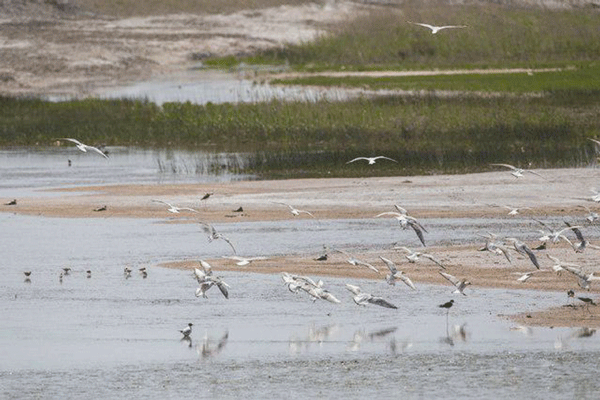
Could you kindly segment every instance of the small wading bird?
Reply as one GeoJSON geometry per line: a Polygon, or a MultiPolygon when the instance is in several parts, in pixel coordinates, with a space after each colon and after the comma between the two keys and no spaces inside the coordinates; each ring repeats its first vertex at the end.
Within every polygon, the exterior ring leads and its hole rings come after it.
{"type": "Polygon", "coordinates": [[[308,211],[298,209],[286,203],[280,202],[273,202],[274,204],[278,204],[287,206],[290,210],[291,214],[295,216],[299,216],[302,212],[303,213],[307,214],[314,218],[314,215],[308,211]]]}
{"type": "Polygon", "coordinates": [[[351,160],[345,163],[347,164],[355,162],[355,161],[364,160],[368,161],[368,165],[372,165],[376,163],[376,160],[381,159],[392,161],[397,163],[397,161],[391,158],[384,156],[378,156],[374,157],[358,157],[351,160]]]}
{"type": "Polygon", "coordinates": [[[345,284],[347,289],[354,294],[353,299],[356,304],[365,306],[368,303],[388,308],[397,309],[397,307],[380,297],[375,296],[362,292],[360,287],[355,285],[345,284]]]}
{"type": "Polygon", "coordinates": [[[198,211],[192,208],[186,207],[181,207],[175,206],[167,202],[159,200],[152,200],[152,202],[160,203],[168,206],[169,207],[167,210],[172,213],[179,213],[182,211],[191,211],[189,212],[199,213],[198,211]]]}
{"type": "Polygon", "coordinates": [[[89,150],[93,151],[103,156],[103,157],[108,159],[108,155],[104,152],[96,147],[90,146],[83,143],[75,139],[69,138],[58,138],[60,139],[55,139],[60,141],[62,140],[69,141],[75,144],[78,149],[83,152],[87,152],[89,150]]]}
{"type": "Polygon", "coordinates": [[[440,267],[446,269],[444,265],[438,259],[431,255],[415,251],[403,246],[393,248],[397,250],[402,250],[407,253],[405,256],[410,263],[414,263],[418,261],[422,257],[429,259],[440,267]]]}
{"type": "Polygon", "coordinates": [[[464,25],[455,25],[437,26],[424,23],[420,23],[408,21],[408,22],[412,24],[421,26],[430,29],[432,34],[435,34],[441,30],[446,29],[450,29],[465,28],[468,26],[464,25]]]}
{"type": "Polygon", "coordinates": [[[17,204],[17,200],[15,199],[13,199],[13,200],[9,202],[4,204],[4,205],[9,206],[15,205],[17,204]]]}
{"type": "Polygon", "coordinates": [[[216,231],[216,229],[210,224],[204,222],[200,222],[198,223],[202,225],[202,228],[207,235],[208,235],[208,239],[209,243],[215,240],[221,239],[228,243],[229,245],[232,249],[234,254],[237,254],[235,248],[229,239],[216,231]]]}
{"type": "Polygon", "coordinates": [[[452,293],[466,295],[463,290],[469,285],[471,285],[471,282],[465,279],[461,280],[458,279],[452,275],[449,274],[441,271],[438,271],[438,273],[450,282],[456,287],[456,290],[452,293]]]}
{"type": "Polygon", "coordinates": [[[417,290],[413,283],[408,276],[405,275],[402,271],[398,271],[396,266],[394,262],[381,256],[380,255],[380,259],[386,264],[391,273],[386,276],[386,282],[390,285],[395,285],[395,280],[399,279],[412,289],[417,290]]]}
{"type": "Polygon", "coordinates": [[[492,166],[500,166],[508,168],[512,170],[511,175],[512,175],[516,178],[522,177],[523,176],[523,172],[528,172],[532,174],[536,175],[545,179],[542,175],[533,171],[520,168],[507,164],[489,164],[492,166]]]}
{"type": "Polygon", "coordinates": [[[188,326],[180,331],[180,332],[183,336],[184,340],[186,338],[189,338],[192,332],[192,328],[193,324],[192,323],[188,323],[188,326]]]}

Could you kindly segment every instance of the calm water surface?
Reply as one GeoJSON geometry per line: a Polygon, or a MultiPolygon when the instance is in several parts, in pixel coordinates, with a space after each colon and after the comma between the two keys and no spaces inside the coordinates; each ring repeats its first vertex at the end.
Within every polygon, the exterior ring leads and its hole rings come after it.
{"type": "MultiPolygon", "coordinates": [[[[5,213],[0,213],[0,267],[3,277],[0,294],[0,397],[9,399],[36,398],[306,398],[478,398],[595,399],[600,390],[597,374],[600,345],[597,335],[586,336],[584,330],[567,328],[515,330],[515,324],[497,316],[517,310],[536,310],[567,302],[564,293],[472,288],[465,297],[452,295],[450,286],[419,285],[415,293],[402,286],[389,287],[382,281],[323,278],[325,285],[343,303],[333,304],[288,292],[277,275],[225,272],[219,273],[231,287],[228,301],[215,289],[209,290],[207,299],[194,297],[196,283],[189,271],[163,269],[154,265],[164,261],[219,257],[231,252],[225,243],[209,243],[195,224],[165,224],[163,220],[46,218],[5,213]],[[359,284],[364,291],[383,296],[399,309],[355,306],[344,284],[359,284]],[[190,341],[182,341],[179,331],[190,322],[195,323],[190,341]],[[452,298],[456,301],[448,316],[436,306],[452,298]],[[135,268],[130,279],[122,275],[125,264],[135,268]],[[59,273],[68,265],[73,271],[60,282],[59,273]],[[144,279],[136,268],[147,265],[149,275],[144,279]],[[25,282],[24,270],[33,270],[30,282],[25,282]]],[[[399,240],[415,245],[409,231],[392,230],[386,220],[324,220],[320,222],[297,220],[293,221],[219,224],[218,228],[234,242],[241,255],[318,254],[323,243],[346,248],[385,248],[399,240]]],[[[96,159],[81,159],[94,174],[73,176],[62,158],[4,152],[0,153],[1,193],[37,194],[40,188],[82,184],[148,182],[206,179],[198,175],[172,174],[166,177],[141,155],[115,162],[109,175],[94,166],[96,159]],[[14,166],[25,158],[29,161],[26,169],[14,166]],[[48,173],[50,168],[65,168],[61,173],[48,173]]],[[[506,220],[426,220],[432,244],[473,242],[481,229],[511,230],[506,220]]]]}

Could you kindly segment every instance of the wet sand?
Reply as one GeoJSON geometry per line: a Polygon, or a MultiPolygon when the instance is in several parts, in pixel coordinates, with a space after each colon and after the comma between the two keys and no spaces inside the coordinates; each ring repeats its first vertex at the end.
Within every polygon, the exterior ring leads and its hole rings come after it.
{"type": "MultiPolygon", "coordinates": [[[[418,218],[521,218],[527,220],[549,216],[567,216],[571,219],[583,219],[585,215],[584,205],[594,209],[595,204],[591,199],[592,191],[598,172],[594,167],[573,169],[537,170],[546,180],[530,173],[517,180],[506,171],[461,175],[335,179],[307,179],[272,181],[247,181],[215,184],[153,185],[122,185],[55,189],[52,197],[34,197],[18,199],[17,206],[3,206],[2,211],[54,217],[108,218],[115,217],[165,219],[165,223],[179,223],[282,220],[311,217],[304,215],[295,218],[285,206],[274,203],[283,202],[311,211],[317,219],[372,218],[379,213],[393,210],[393,205],[398,204],[409,210],[410,214],[418,218]],[[167,212],[165,205],[152,202],[154,198],[182,206],[195,208],[200,212],[174,214],[167,212]],[[509,217],[502,205],[533,207],[515,217],[509,217]],[[200,199],[207,192],[215,193],[203,203],[200,199]],[[107,211],[92,211],[105,205],[107,211]],[[244,212],[235,212],[241,206],[244,212]]],[[[600,311],[593,306],[585,307],[581,301],[567,298],[566,291],[573,288],[579,296],[590,297],[600,302],[597,286],[588,292],[579,289],[575,276],[568,273],[558,276],[552,272],[537,273],[525,283],[518,283],[518,272],[528,272],[534,268],[522,257],[514,252],[512,265],[500,255],[477,251],[479,245],[429,246],[426,252],[434,254],[444,262],[449,273],[473,282],[467,291],[485,287],[565,292],[565,303],[541,312],[522,310],[522,314],[507,316],[523,324],[547,326],[577,326],[600,327],[600,311]]],[[[437,273],[438,268],[427,260],[414,264],[407,263],[402,253],[391,250],[389,255],[367,251],[354,254],[382,269],[380,274],[349,265],[340,253],[330,252],[329,260],[322,262],[313,260],[319,255],[288,256],[257,262],[241,267],[226,259],[209,260],[216,270],[248,271],[273,274],[284,271],[307,275],[384,279],[386,268],[377,256],[382,255],[393,259],[414,282],[450,285],[437,273]]],[[[576,256],[566,245],[555,245],[551,255],[589,268],[600,264],[600,251],[591,249],[576,256]]],[[[163,265],[167,267],[190,269],[197,264],[186,260],[163,265]]],[[[550,262],[541,251],[545,265],[550,262]]]]}

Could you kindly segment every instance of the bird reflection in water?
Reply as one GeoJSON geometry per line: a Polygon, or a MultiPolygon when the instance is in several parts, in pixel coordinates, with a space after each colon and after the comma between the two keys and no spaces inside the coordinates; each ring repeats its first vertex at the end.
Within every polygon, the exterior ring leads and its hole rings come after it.
{"type": "Polygon", "coordinates": [[[307,336],[303,338],[299,338],[294,336],[289,339],[289,349],[290,353],[295,354],[301,353],[303,351],[307,351],[313,343],[318,343],[320,347],[325,342],[338,332],[339,328],[339,324],[331,324],[316,328],[314,324],[309,327],[307,336]]]}
{"type": "Polygon", "coordinates": [[[559,350],[561,349],[568,348],[568,342],[573,339],[588,338],[592,336],[596,333],[596,329],[594,329],[587,327],[583,327],[573,331],[570,335],[565,338],[559,336],[556,340],[554,344],[555,349],[559,350]]]}
{"type": "Polygon", "coordinates": [[[196,345],[196,350],[201,359],[205,359],[214,357],[218,355],[223,349],[227,343],[229,335],[227,330],[217,341],[210,339],[207,332],[204,337],[201,344],[196,345]]]}
{"type": "Polygon", "coordinates": [[[388,336],[396,331],[398,327],[391,327],[367,333],[361,329],[354,332],[353,338],[348,345],[347,348],[348,351],[356,351],[360,350],[361,345],[365,342],[375,342],[379,340],[388,336]]]}

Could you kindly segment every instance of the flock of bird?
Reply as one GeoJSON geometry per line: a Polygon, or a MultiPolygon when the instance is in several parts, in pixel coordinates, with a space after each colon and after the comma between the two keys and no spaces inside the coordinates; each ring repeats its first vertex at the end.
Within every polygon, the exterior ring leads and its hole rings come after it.
{"type": "MultiPolygon", "coordinates": [[[[521,240],[513,237],[499,238],[494,232],[481,235],[485,240],[485,245],[478,250],[487,251],[505,257],[508,263],[513,263],[511,251],[521,254],[530,260],[535,270],[519,273],[518,282],[526,282],[536,274],[544,272],[554,272],[560,275],[564,270],[577,277],[580,288],[589,290],[593,281],[600,280],[593,272],[589,273],[581,266],[573,263],[563,262],[550,254],[546,256],[554,263],[550,269],[542,268],[535,251],[546,249],[547,243],[554,245],[564,241],[579,254],[587,248],[600,249],[600,246],[591,245],[582,234],[583,225],[573,225],[566,221],[564,227],[552,227],[536,218],[535,222],[541,227],[539,239],[543,244],[533,249],[521,240]],[[567,237],[569,233],[575,234],[574,240],[567,237]]],[[[341,302],[337,297],[326,289],[322,280],[316,282],[309,277],[282,272],[281,279],[289,291],[295,294],[306,293],[313,301],[322,300],[337,304],[341,302]]],[[[448,266],[433,255],[411,249],[405,246],[397,246],[393,249],[402,252],[409,263],[415,263],[423,258],[429,260],[439,268],[438,273],[454,287],[453,293],[466,296],[465,289],[472,283],[467,279],[459,279],[446,271],[448,266]]],[[[229,285],[220,277],[215,275],[209,263],[204,260],[199,260],[200,268],[194,268],[193,275],[199,285],[195,293],[196,297],[206,297],[209,289],[216,286],[225,298],[229,298],[229,285]]],[[[429,233],[422,224],[403,207],[395,204],[395,211],[387,211],[377,214],[373,218],[390,217],[397,221],[401,229],[412,229],[422,246],[426,247],[425,233],[429,233]]],[[[254,261],[266,260],[266,257],[242,257],[237,255],[236,249],[231,240],[216,230],[212,224],[202,221],[198,221],[209,242],[220,239],[229,245],[234,255],[222,257],[235,261],[238,266],[247,265],[254,261]]],[[[364,292],[359,286],[349,283],[344,286],[351,294],[353,302],[359,306],[374,305],[395,310],[397,306],[379,296],[364,292]]],[[[390,259],[378,256],[390,272],[385,277],[386,284],[393,285],[399,280],[412,290],[418,290],[411,279],[390,259]]],[[[333,249],[346,257],[349,264],[361,268],[365,268],[379,275],[379,269],[372,264],[359,259],[345,250],[333,249]]],[[[156,198],[153,202],[165,205],[168,212],[176,214],[184,212],[199,214],[199,210],[189,207],[181,207],[156,198]]],[[[546,180],[546,177],[536,172],[501,163],[490,165],[508,168],[515,178],[522,178],[526,172],[546,180]]],[[[71,138],[56,139],[74,143],[81,152],[93,151],[107,159],[107,154],[101,150],[71,138]]],[[[300,209],[283,202],[272,202],[286,207],[294,217],[305,215],[315,218],[312,212],[300,209]]],[[[370,166],[380,159],[396,162],[397,161],[385,156],[358,157],[347,162],[350,163],[365,159],[370,166]]],[[[598,220],[598,215],[585,206],[581,206],[587,210],[586,222],[591,223],[598,220]]],[[[517,216],[520,210],[530,210],[530,207],[515,207],[505,206],[511,216],[517,216]]],[[[194,324],[190,323],[180,331],[184,338],[189,338],[194,324]]],[[[434,34],[441,29],[463,27],[459,26],[434,27],[424,24],[417,24],[430,28],[434,34]]],[[[587,307],[597,304],[593,299],[586,297],[578,297],[587,307]]],[[[455,304],[453,299],[438,306],[448,310],[455,304]]],[[[59,277],[60,281],[70,273],[70,268],[64,268],[59,277]]],[[[124,272],[125,278],[131,277],[131,268],[125,267],[124,272]]],[[[146,268],[139,268],[143,278],[147,277],[146,268]]],[[[205,202],[213,193],[204,194],[201,200],[205,202]]],[[[26,281],[30,281],[31,271],[25,271],[26,281]]],[[[328,260],[328,254],[326,253],[316,260],[328,260]]],[[[596,194],[598,200],[592,197],[593,201],[600,201],[600,194],[596,194]]],[[[16,199],[6,205],[16,205],[16,199]]],[[[87,270],[87,277],[91,278],[91,271],[87,270]]]]}

